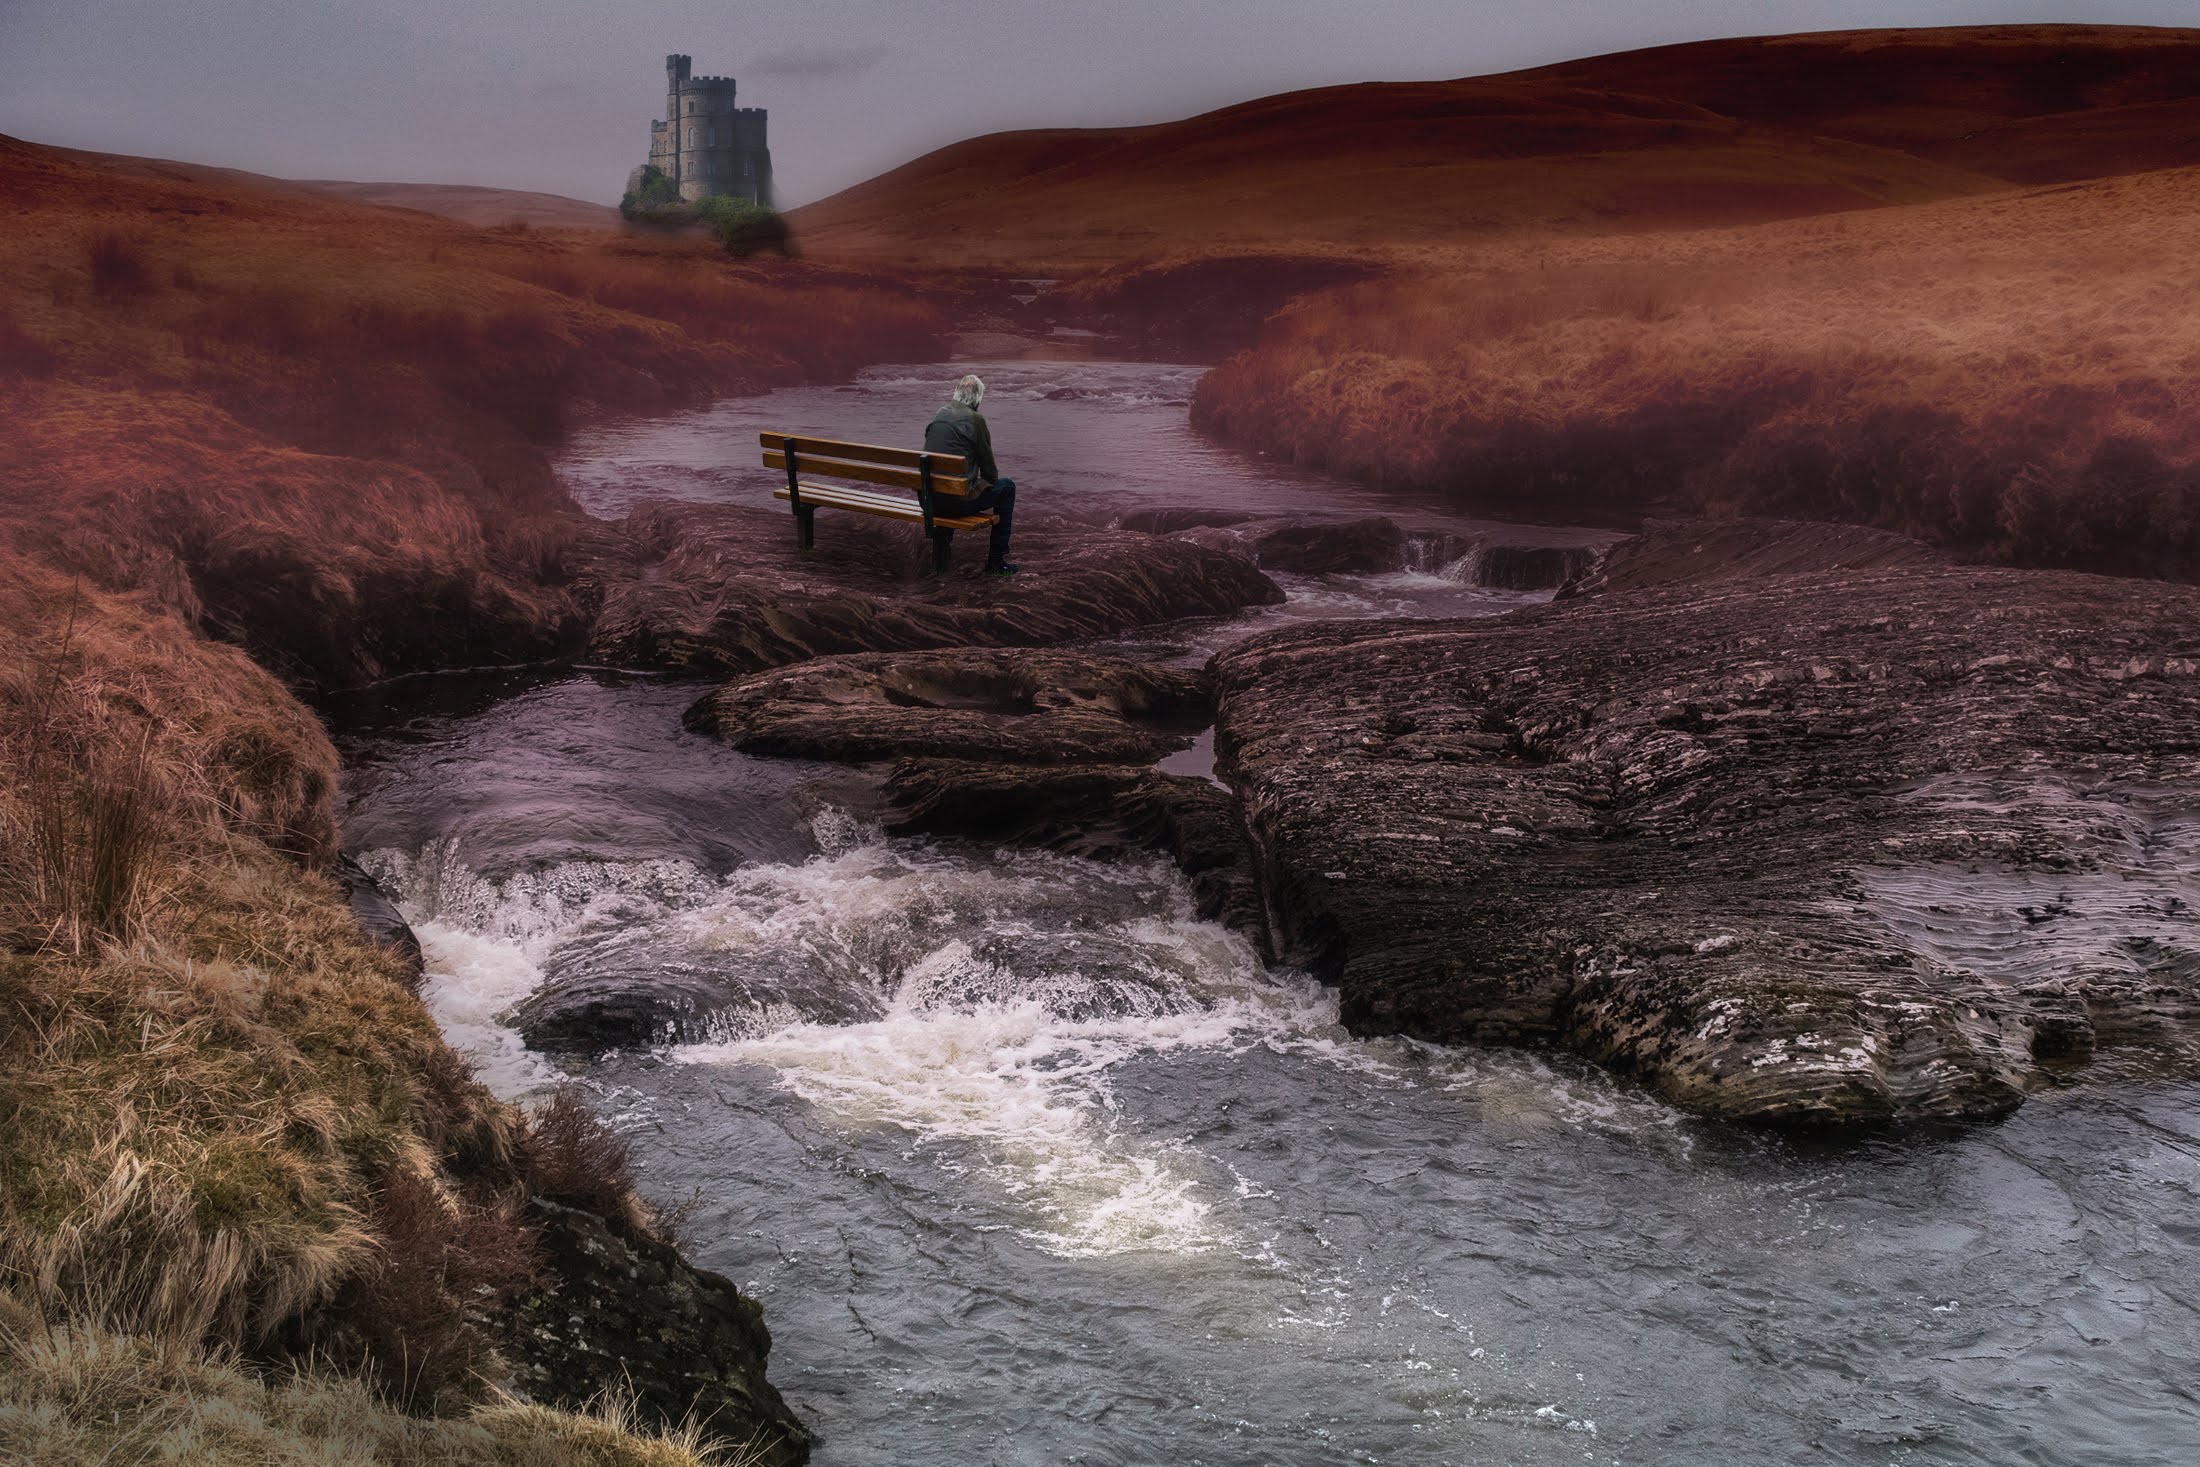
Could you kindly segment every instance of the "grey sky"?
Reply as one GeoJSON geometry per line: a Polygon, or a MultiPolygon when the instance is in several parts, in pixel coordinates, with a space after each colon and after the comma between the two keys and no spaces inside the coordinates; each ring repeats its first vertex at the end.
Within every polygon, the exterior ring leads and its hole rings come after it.
{"type": "Polygon", "coordinates": [[[68,146],[187,159],[285,176],[489,184],[609,200],[646,149],[647,123],[660,111],[664,55],[689,52],[699,74],[735,74],[744,104],[769,107],[774,161],[783,203],[810,201],[955,139],[1014,127],[1108,125],[1166,120],[1267,93],[1327,83],[1465,76],[1631,47],[1723,35],[1878,26],[2060,20],[2172,25],[2200,23],[2196,0],[1315,0],[551,0],[0,0],[0,132],[68,146]]]}

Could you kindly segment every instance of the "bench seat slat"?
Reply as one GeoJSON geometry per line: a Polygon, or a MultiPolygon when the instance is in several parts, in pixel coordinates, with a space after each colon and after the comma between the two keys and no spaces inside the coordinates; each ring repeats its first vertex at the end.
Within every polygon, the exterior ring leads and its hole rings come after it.
{"type": "MultiPolygon", "coordinates": [[[[798,451],[797,472],[831,478],[847,479],[915,491],[921,486],[918,470],[877,466],[859,463],[837,463],[803,454],[798,451]]],[[[935,469],[933,482],[935,494],[965,498],[970,491],[961,470],[948,474],[935,469]]],[[[764,467],[784,472],[787,460],[782,452],[768,451],[761,456],[764,467]]]]}
{"type": "Polygon", "coordinates": [[[765,449],[782,450],[785,439],[793,437],[798,458],[806,460],[812,455],[885,465],[915,470],[926,457],[931,460],[935,475],[962,478],[966,473],[966,463],[962,455],[896,448],[761,431],[760,442],[765,449]]]}
{"type": "MultiPolygon", "coordinates": [[[[923,520],[921,508],[912,501],[869,491],[803,483],[800,487],[804,506],[833,507],[916,523],[923,520]]],[[[990,514],[966,515],[936,515],[933,521],[935,527],[958,530],[974,530],[991,526],[996,518],[990,514]]],[[[790,501],[790,492],[783,486],[774,491],[774,498],[790,501]]]]}

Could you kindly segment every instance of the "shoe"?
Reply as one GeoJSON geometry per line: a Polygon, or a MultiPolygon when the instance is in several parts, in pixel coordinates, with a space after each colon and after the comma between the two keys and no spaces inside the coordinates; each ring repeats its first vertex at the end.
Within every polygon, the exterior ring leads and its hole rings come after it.
{"type": "Polygon", "coordinates": [[[1005,577],[1017,574],[1020,569],[1019,564],[1007,562],[990,563],[984,567],[984,575],[1005,577]]]}

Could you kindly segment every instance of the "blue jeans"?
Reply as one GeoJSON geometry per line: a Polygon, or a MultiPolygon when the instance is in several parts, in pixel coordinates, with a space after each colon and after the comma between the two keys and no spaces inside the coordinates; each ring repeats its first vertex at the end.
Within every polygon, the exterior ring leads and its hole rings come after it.
{"type": "Polygon", "coordinates": [[[994,565],[1005,562],[1009,548],[1015,500],[1016,485],[1014,479],[1003,477],[983,492],[963,498],[957,507],[961,512],[973,514],[991,512],[998,516],[991,528],[987,564],[994,565]]]}

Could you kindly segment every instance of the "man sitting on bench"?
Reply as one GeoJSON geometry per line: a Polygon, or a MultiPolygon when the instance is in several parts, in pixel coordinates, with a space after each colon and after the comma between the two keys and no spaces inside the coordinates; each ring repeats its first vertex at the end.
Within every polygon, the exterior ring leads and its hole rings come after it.
{"type": "Polygon", "coordinates": [[[964,456],[971,494],[957,502],[957,513],[974,514],[992,512],[996,517],[992,527],[985,574],[1005,576],[1015,574],[1019,567],[1007,560],[1015,499],[1015,481],[999,477],[988,425],[979,411],[986,389],[983,380],[972,374],[960,378],[949,402],[928,422],[923,447],[928,451],[964,456]]]}

